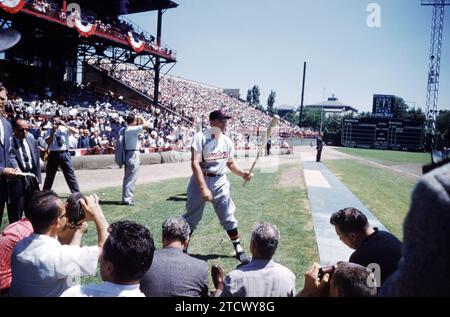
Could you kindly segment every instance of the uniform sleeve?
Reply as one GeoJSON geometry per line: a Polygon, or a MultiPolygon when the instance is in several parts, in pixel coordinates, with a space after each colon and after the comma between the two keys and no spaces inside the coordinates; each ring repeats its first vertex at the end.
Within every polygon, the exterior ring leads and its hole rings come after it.
{"type": "Polygon", "coordinates": [[[73,276],[80,276],[95,275],[99,256],[99,250],[98,246],[84,247],[80,247],[65,245],[61,245],[58,256],[55,260],[55,272],[58,278],[63,278],[73,276]]]}
{"type": "Polygon", "coordinates": [[[202,133],[198,133],[196,134],[195,134],[192,141],[191,146],[195,151],[201,153],[203,150],[203,135],[202,133]]]}

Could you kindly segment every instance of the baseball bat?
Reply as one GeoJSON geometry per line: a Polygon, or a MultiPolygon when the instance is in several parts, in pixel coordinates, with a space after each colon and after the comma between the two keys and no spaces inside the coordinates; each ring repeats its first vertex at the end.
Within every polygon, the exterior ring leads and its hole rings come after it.
{"type": "MultiPolygon", "coordinates": [[[[271,135],[272,133],[272,129],[278,126],[279,124],[280,117],[276,114],[272,119],[271,123],[269,125],[261,143],[259,147],[258,148],[257,155],[249,171],[250,173],[251,174],[260,156],[261,151],[263,151],[268,139],[271,135]]],[[[244,180],[243,187],[244,185],[244,188],[248,181],[244,180]]]]}

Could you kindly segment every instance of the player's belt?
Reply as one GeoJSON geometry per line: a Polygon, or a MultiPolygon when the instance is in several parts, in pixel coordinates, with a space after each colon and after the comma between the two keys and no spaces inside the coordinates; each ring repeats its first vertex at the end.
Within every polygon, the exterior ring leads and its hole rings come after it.
{"type": "Polygon", "coordinates": [[[204,172],[203,175],[209,177],[220,177],[224,175],[222,174],[217,174],[204,172]]]}

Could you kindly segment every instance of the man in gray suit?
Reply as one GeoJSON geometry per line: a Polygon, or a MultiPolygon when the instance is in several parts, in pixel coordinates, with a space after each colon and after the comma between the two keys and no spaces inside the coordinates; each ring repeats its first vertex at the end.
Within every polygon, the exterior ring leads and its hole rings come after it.
{"type": "Polygon", "coordinates": [[[141,291],[148,297],[204,297],[208,296],[208,266],[207,262],[192,257],[184,253],[183,250],[188,241],[190,233],[190,229],[189,224],[181,217],[176,218],[170,218],[165,221],[162,226],[162,231],[163,249],[155,252],[152,265],[150,269],[141,280],[141,291]]]}

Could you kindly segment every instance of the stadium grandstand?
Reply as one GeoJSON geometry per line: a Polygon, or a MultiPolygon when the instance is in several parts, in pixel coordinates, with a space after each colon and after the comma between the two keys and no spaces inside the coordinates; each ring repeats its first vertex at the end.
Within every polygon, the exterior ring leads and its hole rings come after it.
{"type": "MultiPolygon", "coordinates": [[[[271,115],[237,98],[227,95],[223,89],[167,75],[160,79],[160,73],[163,66],[176,63],[176,51],[163,43],[161,27],[163,12],[168,9],[177,8],[177,4],[169,0],[147,1],[89,1],[78,1],[78,7],[61,0],[33,0],[4,3],[0,5],[0,23],[18,30],[22,35],[22,41],[15,47],[5,53],[5,60],[0,61],[1,81],[7,83],[10,100],[7,109],[11,116],[27,118],[31,125],[31,132],[40,143],[42,150],[46,147],[43,136],[50,125],[50,119],[57,114],[70,125],[78,129],[79,133],[71,138],[71,147],[79,155],[113,153],[118,132],[125,123],[125,117],[130,111],[141,114],[149,122],[151,129],[140,137],[141,152],[186,150],[195,132],[208,125],[207,113],[221,107],[233,117],[228,124],[228,134],[239,148],[255,148],[260,140],[259,136],[271,120],[271,115]],[[157,10],[156,34],[151,34],[122,16],[126,14],[157,10]]],[[[314,137],[286,121],[282,121],[274,145],[286,145],[286,138],[314,137]]]]}

